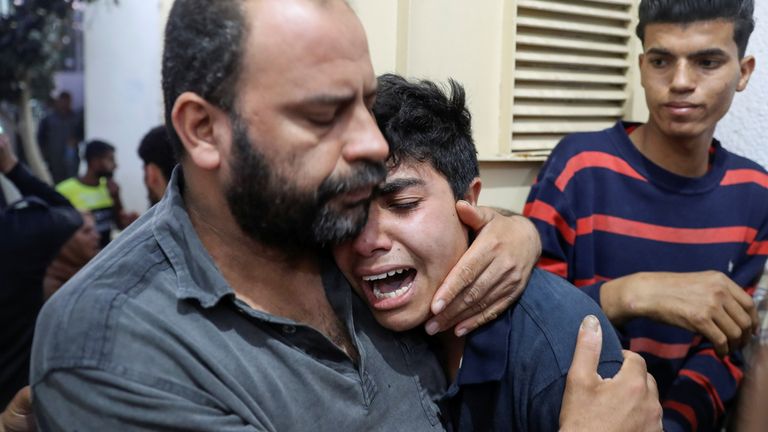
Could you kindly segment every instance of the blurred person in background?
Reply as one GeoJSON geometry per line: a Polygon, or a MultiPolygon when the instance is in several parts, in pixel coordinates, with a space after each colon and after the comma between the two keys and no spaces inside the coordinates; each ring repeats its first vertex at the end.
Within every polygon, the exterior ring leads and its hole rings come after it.
{"type": "Polygon", "coordinates": [[[38,142],[55,184],[66,179],[77,175],[80,162],[78,144],[82,139],[82,120],[72,109],[72,98],[70,92],[62,91],[54,101],[52,111],[42,119],[38,128],[38,142]]]}
{"type": "Polygon", "coordinates": [[[133,212],[128,213],[123,210],[122,202],[120,198],[119,187],[113,178],[117,165],[115,161],[115,147],[110,144],[100,140],[91,140],[86,144],[85,155],[87,170],[83,176],[70,178],[56,185],[56,190],[67,198],[78,210],[92,213],[95,219],[96,229],[100,235],[100,247],[105,247],[111,240],[111,232],[113,227],[123,229],[137,218],[138,214],[133,212]]]}
{"type": "Polygon", "coordinates": [[[160,125],[150,130],[143,138],[138,149],[138,153],[144,164],[144,181],[147,188],[150,205],[154,205],[161,199],[164,194],[166,189],[176,162],[168,133],[164,125],[160,125]]]}
{"type": "Polygon", "coordinates": [[[46,300],[93,258],[99,251],[100,236],[95,225],[95,219],[91,213],[82,213],[84,223],[69,239],[61,248],[58,254],[46,269],[43,284],[44,299],[46,300]]]}
{"type": "Polygon", "coordinates": [[[19,163],[11,148],[11,144],[7,136],[0,132],[0,172],[16,186],[23,198],[0,208],[0,290],[0,407],[5,407],[17,391],[27,384],[29,373],[29,360],[36,317],[43,303],[43,278],[47,268],[62,247],[83,224],[82,216],[67,200],[42,181],[34,177],[24,165],[19,163]]]}

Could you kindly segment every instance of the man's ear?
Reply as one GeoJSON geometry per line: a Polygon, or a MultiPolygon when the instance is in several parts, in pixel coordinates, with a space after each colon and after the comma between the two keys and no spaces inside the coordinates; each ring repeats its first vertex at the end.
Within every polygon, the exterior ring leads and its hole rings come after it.
{"type": "Polygon", "coordinates": [[[474,206],[476,206],[478,201],[480,192],[482,188],[482,183],[481,178],[477,177],[473,179],[468,188],[468,190],[463,199],[468,202],[474,206]]]}
{"type": "Polygon", "coordinates": [[[214,170],[220,167],[222,157],[222,137],[227,136],[231,137],[231,128],[228,116],[220,109],[211,104],[197,94],[190,92],[184,92],[176,99],[172,111],[172,120],[173,126],[183,145],[187,156],[193,164],[204,170],[214,170]],[[226,132],[223,136],[221,132],[226,132]]]}
{"type": "Polygon", "coordinates": [[[756,65],[754,56],[746,56],[740,60],[740,78],[737,87],[737,91],[741,92],[746,88],[749,80],[754,70],[756,65]]]}

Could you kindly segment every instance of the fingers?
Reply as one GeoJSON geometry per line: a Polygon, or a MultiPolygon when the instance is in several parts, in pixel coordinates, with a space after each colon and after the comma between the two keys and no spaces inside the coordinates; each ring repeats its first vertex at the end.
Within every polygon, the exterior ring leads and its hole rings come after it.
{"type": "Polygon", "coordinates": [[[488,208],[482,207],[476,207],[463,200],[459,200],[456,204],[457,213],[461,222],[475,232],[480,230],[495,217],[496,213],[488,208]]]}
{"type": "Polygon", "coordinates": [[[578,334],[571,367],[568,373],[568,380],[599,380],[597,373],[597,369],[599,362],[602,345],[602,332],[600,324],[597,318],[593,315],[588,315],[583,320],[578,334]]]}
{"type": "Polygon", "coordinates": [[[488,295],[495,283],[487,275],[477,280],[477,275],[485,271],[493,258],[475,253],[475,249],[471,247],[464,255],[448,275],[443,283],[438,289],[433,299],[432,311],[436,316],[427,323],[426,329],[429,334],[434,334],[457,323],[459,317],[466,312],[473,314],[472,306],[485,309],[489,302],[488,295]]]}
{"type": "Polygon", "coordinates": [[[479,327],[489,322],[494,320],[505,311],[517,300],[517,295],[513,296],[504,296],[497,300],[490,306],[481,310],[474,314],[467,317],[460,316],[456,319],[460,322],[455,326],[455,334],[460,337],[475,330],[479,327]]]}
{"type": "Polygon", "coordinates": [[[731,299],[723,303],[724,310],[732,324],[731,333],[726,332],[732,344],[732,349],[737,349],[747,344],[751,339],[755,323],[752,319],[748,312],[743,309],[737,301],[731,299]]]}
{"type": "MultiPolygon", "coordinates": [[[[486,269],[493,259],[493,255],[481,249],[483,245],[482,241],[474,242],[446,277],[434,295],[431,309],[434,315],[440,314],[449,304],[453,303],[453,311],[451,315],[443,314],[443,321],[449,320],[453,315],[466,309],[458,302],[454,303],[456,297],[475,282],[478,276],[486,269]]],[[[485,209],[481,210],[476,208],[465,201],[458,201],[456,206],[459,217],[472,231],[478,231],[489,221],[493,218],[492,212],[485,209]]],[[[470,305],[484,295],[485,289],[481,286],[476,286],[464,293],[468,297],[464,300],[470,305]]]]}
{"type": "Polygon", "coordinates": [[[752,324],[750,329],[753,331],[757,328],[758,318],[756,306],[751,296],[744,291],[744,289],[728,278],[728,288],[733,298],[745,312],[749,317],[752,324]]]}
{"type": "Polygon", "coordinates": [[[700,322],[696,323],[692,331],[699,333],[712,343],[717,355],[722,358],[727,355],[729,351],[728,338],[713,318],[712,319],[700,320],[700,322]]]}
{"type": "Polygon", "coordinates": [[[29,386],[26,386],[17,393],[3,412],[0,418],[0,431],[10,432],[23,431],[31,431],[36,430],[32,415],[31,394],[29,386]]]}
{"type": "Polygon", "coordinates": [[[438,314],[461,293],[466,297],[461,300],[469,305],[485,294],[489,286],[480,286],[476,283],[479,275],[483,273],[493,260],[493,256],[481,252],[477,246],[477,244],[473,244],[464,254],[450,272],[436,292],[433,301],[431,309],[434,314],[438,314]],[[467,290],[471,285],[473,289],[467,290]]]}

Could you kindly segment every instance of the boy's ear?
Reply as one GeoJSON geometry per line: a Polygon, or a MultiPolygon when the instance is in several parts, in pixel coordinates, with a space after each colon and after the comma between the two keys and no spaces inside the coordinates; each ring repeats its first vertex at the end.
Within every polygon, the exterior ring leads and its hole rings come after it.
{"type": "Polygon", "coordinates": [[[737,87],[737,91],[741,92],[746,88],[750,78],[755,68],[755,57],[751,56],[747,56],[740,60],[740,76],[739,81],[737,87]]]}
{"type": "Polygon", "coordinates": [[[195,93],[184,92],[175,101],[172,112],[172,118],[173,126],[183,144],[186,155],[190,161],[203,170],[214,170],[219,168],[224,155],[229,150],[223,147],[222,138],[227,135],[231,136],[231,127],[228,116],[224,112],[195,93]]]}
{"type": "Polygon", "coordinates": [[[482,183],[481,178],[477,177],[472,180],[469,186],[468,190],[463,199],[465,200],[474,206],[476,206],[478,201],[480,192],[482,188],[482,183]]]}

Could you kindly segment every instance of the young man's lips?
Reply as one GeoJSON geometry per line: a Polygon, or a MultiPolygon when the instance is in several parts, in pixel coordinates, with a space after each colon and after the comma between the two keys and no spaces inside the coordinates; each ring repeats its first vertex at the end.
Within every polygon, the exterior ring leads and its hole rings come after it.
{"type": "Polygon", "coordinates": [[[665,104],[664,105],[665,108],[675,115],[685,115],[689,114],[700,107],[699,105],[688,103],[679,103],[674,102],[665,104]]]}

